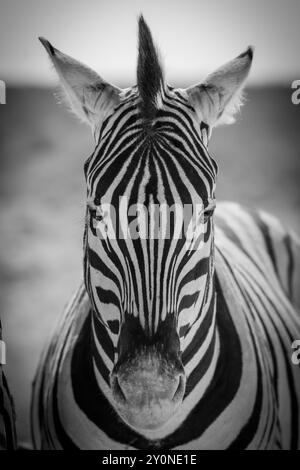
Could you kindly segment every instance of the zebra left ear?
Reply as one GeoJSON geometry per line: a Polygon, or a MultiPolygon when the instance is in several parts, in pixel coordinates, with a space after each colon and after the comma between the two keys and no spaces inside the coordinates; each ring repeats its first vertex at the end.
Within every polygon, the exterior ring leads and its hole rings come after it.
{"type": "Polygon", "coordinates": [[[242,93],[244,84],[250,70],[253,57],[253,47],[249,47],[246,51],[211,74],[207,78],[204,82],[190,87],[185,90],[188,96],[189,101],[194,107],[198,117],[201,122],[203,121],[211,127],[215,127],[222,124],[229,124],[235,121],[235,116],[243,102],[243,98],[242,93]]]}
{"type": "Polygon", "coordinates": [[[59,77],[62,90],[67,103],[72,111],[82,120],[90,124],[94,132],[102,121],[108,114],[120,101],[120,97],[122,90],[106,82],[95,72],[78,61],[54,48],[45,38],[39,38],[49,55],[52,63],[59,77]]]}

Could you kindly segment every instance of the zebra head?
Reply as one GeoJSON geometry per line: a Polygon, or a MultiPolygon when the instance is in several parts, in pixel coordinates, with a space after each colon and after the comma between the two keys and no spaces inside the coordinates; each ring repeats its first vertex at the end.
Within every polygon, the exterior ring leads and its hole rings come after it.
{"type": "MultiPolygon", "coordinates": [[[[166,84],[158,56],[149,30],[142,17],[139,21],[139,45],[137,75],[137,86],[123,90],[106,82],[90,69],[52,47],[46,40],[42,40],[61,79],[63,89],[73,110],[91,126],[96,143],[95,150],[84,166],[87,185],[87,205],[84,244],[84,264],[85,282],[93,310],[92,324],[97,353],[103,369],[108,370],[106,383],[107,395],[116,410],[126,423],[138,430],[162,429],[178,414],[195,378],[196,366],[212,344],[216,347],[214,331],[215,315],[213,213],[215,205],[215,190],[217,166],[207,149],[212,127],[224,122],[230,122],[241,103],[241,90],[250,68],[252,57],[251,48],[212,74],[203,82],[185,89],[176,89],[166,84]],[[169,217],[162,227],[161,207],[169,211],[169,217]],[[154,216],[158,207],[160,217],[154,216]]],[[[203,366],[196,374],[199,381],[206,370],[203,366]]]]}

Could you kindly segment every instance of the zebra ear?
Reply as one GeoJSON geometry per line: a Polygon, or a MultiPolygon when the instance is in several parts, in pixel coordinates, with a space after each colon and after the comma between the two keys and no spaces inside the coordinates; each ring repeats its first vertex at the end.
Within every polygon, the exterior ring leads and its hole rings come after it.
{"type": "Polygon", "coordinates": [[[113,108],[119,103],[122,90],[106,82],[95,72],[86,66],[67,55],[54,48],[46,39],[40,37],[39,39],[47,51],[60,79],[61,88],[66,101],[71,110],[82,120],[90,124],[94,131],[113,108]]]}
{"type": "Polygon", "coordinates": [[[235,115],[243,103],[243,87],[251,66],[253,55],[253,48],[249,47],[246,51],[231,61],[227,63],[208,76],[204,82],[190,87],[185,90],[188,96],[190,102],[194,107],[200,121],[203,121],[211,127],[223,124],[229,124],[235,121],[235,115]]]}

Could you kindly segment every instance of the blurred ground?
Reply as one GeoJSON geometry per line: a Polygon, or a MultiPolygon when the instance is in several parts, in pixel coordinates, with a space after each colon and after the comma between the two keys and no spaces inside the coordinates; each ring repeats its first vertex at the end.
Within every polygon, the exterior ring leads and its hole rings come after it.
{"type": "MultiPolygon", "coordinates": [[[[82,166],[92,150],[92,140],[88,129],[81,125],[61,107],[57,106],[51,90],[25,89],[9,89],[7,93],[7,104],[0,106],[0,215],[0,276],[1,280],[0,301],[4,335],[7,345],[7,365],[5,369],[16,402],[19,438],[23,441],[29,441],[29,406],[31,382],[41,350],[63,306],[77,286],[81,272],[81,244],[83,221],[85,188],[82,166]]],[[[299,188],[300,174],[300,106],[291,105],[290,89],[280,88],[263,88],[248,90],[248,100],[237,123],[214,131],[210,150],[220,166],[217,198],[239,201],[254,207],[262,207],[277,215],[287,224],[300,233],[300,192],[299,188]]]]}

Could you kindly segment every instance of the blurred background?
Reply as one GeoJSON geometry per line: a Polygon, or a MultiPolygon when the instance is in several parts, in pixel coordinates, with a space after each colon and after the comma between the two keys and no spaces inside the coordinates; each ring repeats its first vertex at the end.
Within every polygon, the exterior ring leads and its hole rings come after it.
{"type": "Polygon", "coordinates": [[[0,104],[0,303],[4,337],[7,344],[7,363],[5,369],[16,404],[18,436],[22,442],[30,442],[29,411],[31,384],[40,353],[63,307],[78,284],[81,276],[83,219],[85,191],[83,172],[83,163],[93,150],[93,142],[89,130],[79,123],[62,106],[58,106],[53,95],[56,78],[44,50],[36,38],[42,34],[58,48],[92,67],[106,79],[121,87],[135,83],[137,16],[142,11],[160,48],[168,83],[184,87],[199,81],[209,72],[240,53],[251,43],[256,47],[253,68],[248,82],[247,101],[235,125],[214,130],[210,150],[220,166],[217,194],[219,200],[235,200],[254,207],[261,207],[280,217],[282,221],[300,234],[299,192],[300,170],[300,105],[293,105],[291,83],[300,78],[300,0],[224,0],[205,2],[201,0],[84,0],[61,1],[29,0],[0,0],[0,79],[6,82],[6,104],[0,104]]]}

